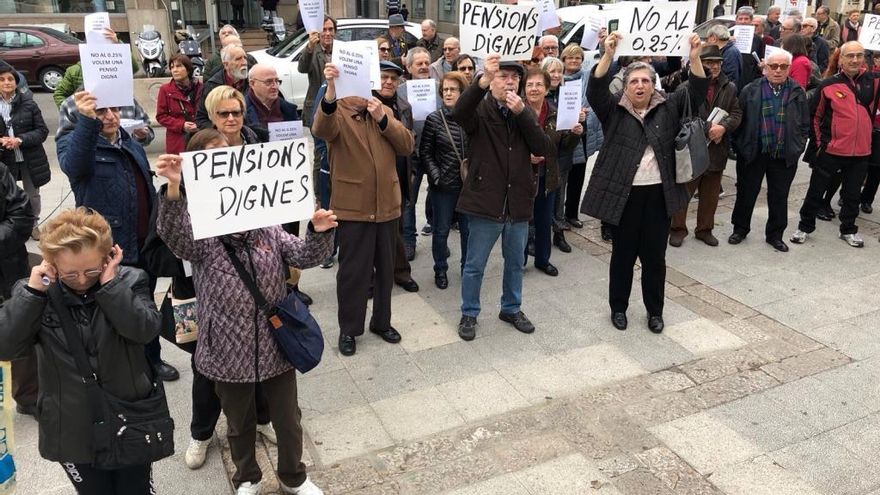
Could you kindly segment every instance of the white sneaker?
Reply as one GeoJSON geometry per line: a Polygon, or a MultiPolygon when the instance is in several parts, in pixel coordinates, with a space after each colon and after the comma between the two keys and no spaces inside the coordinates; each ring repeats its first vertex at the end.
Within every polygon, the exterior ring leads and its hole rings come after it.
{"type": "Polygon", "coordinates": [[[238,488],[235,495],[259,495],[261,492],[261,482],[257,482],[256,484],[249,482],[243,482],[238,488]]]}
{"type": "Polygon", "coordinates": [[[210,444],[211,440],[201,441],[195,439],[191,439],[189,444],[185,453],[185,461],[188,468],[194,470],[200,468],[205,463],[207,450],[210,444]]]}
{"type": "Polygon", "coordinates": [[[807,238],[807,233],[800,230],[796,230],[792,235],[790,239],[791,242],[797,244],[803,244],[807,238]]]}
{"type": "Polygon", "coordinates": [[[860,248],[864,246],[864,242],[860,235],[856,233],[852,234],[840,234],[840,238],[847,242],[850,246],[860,248]]]}
{"type": "Polygon", "coordinates": [[[257,433],[262,435],[268,441],[273,444],[277,444],[277,438],[276,433],[273,426],[271,422],[264,425],[257,424],[257,433]]]}
{"type": "Polygon", "coordinates": [[[323,491],[318,487],[307,477],[303,484],[298,487],[289,487],[279,481],[283,493],[295,495],[323,495],[323,491]]]}

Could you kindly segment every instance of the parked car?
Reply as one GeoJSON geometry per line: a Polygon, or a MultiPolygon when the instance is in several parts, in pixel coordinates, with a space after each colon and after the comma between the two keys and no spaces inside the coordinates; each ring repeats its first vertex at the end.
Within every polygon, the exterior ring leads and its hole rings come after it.
{"type": "Polygon", "coordinates": [[[736,23],[736,15],[724,15],[716,18],[710,19],[702,23],[695,28],[693,31],[700,35],[701,39],[705,40],[707,37],[707,32],[713,25],[720,24],[725,26],[731,30],[736,23]]]}
{"type": "Polygon", "coordinates": [[[29,84],[38,84],[48,91],[54,91],[67,68],[80,60],[78,45],[83,42],[72,36],[51,28],[41,27],[1,27],[0,32],[0,58],[10,64],[26,78],[29,84]]]}
{"type": "MultiPolygon", "coordinates": [[[[258,62],[270,64],[276,68],[278,76],[281,81],[280,90],[286,99],[302,107],[303,101],[308,88],[308,80],[307,75],[298,72],[297,65],[300,57],[308,41],[308,33],[301,29],[289,35],[275,47],[249,52],[258,62]]],[[[338,19],[337,24],[337,40],[346,41],[369,40],[388,33],[388,19],[338,19]]],[[[421,29],[419,24],[408,22],[405,27],[405,41],[409,47],[414,47],[421,36],[421,29]]]]}

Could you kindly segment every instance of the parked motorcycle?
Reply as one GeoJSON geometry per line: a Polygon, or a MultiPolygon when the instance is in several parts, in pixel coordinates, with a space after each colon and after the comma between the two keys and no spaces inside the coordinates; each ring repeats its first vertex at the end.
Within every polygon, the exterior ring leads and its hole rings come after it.
{"type": "Polygon", "coordinates": [[[193,77],[200,78],[204,69],[205,61],[202,54],[201,45],[199,38],[195,33],[192,26],[187,26],[184,30],[182,21],[178,20],[177,23],[178,27],[175,31],[174,37],[175,41],[178,45],[178,53],[185,55],[189,58],[193,65],[193,77]]]}
{"type": "Polygon", "coordinates": [[[261,28],[266,32],[267,42],[270,48],[277,45],[286,38],[287,32],[282,18],[276,17],[268,18],[264,17],[261,23],[261,28]]]}
{"type": "Polygon", "coordinates": [[[145,25],[143,31],[138,34],[136,44],[139,53],[142,59],[143,68],[148,77],[164,77],[167,64],[164,48],[164,42],[161,38],[161,34],[156,30],[154,26],[145,25]]]}

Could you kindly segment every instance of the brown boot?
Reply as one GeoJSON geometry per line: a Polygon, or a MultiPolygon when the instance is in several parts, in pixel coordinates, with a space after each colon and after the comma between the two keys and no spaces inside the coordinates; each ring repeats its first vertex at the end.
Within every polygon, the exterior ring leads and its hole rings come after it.
{"type": "Polygon", "coordinates": [[[715,247],[719,245],[718,239],[709,231],[703,231],[695,233],[695,237],[710,246],[715,247]]]}
{"type": "Polygon", "coordinates": [[[682,231],[671,231],[669,235],[669,245],[675,247],[680,247],[682,244],[684,239],[687,235],[687,233],[682,231]]]}

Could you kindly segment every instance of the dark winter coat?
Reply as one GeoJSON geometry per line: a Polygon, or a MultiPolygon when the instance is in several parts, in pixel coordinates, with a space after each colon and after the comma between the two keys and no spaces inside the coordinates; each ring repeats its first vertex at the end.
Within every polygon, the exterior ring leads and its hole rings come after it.
{"type": "MultiPolygon", "coordinates": [[[[737,96],[737,89],[721,72],[711,101],[705,100],[698,110],[699,117],[706,120],[713,109],[717,107],[727,112],[729,115],[719,123],[726,129],[720,143],[709,142],[708,148],[710,161],[709,166],[709,171],[723,171],[726,167],[729,151],[731,137],[740,124],[742,113],[737,96]]],[[[685,82],[682,87],[687,87],[689,82],[685,82]]]]}
{"type": "MultiPolygon", "coordinates": [[[[197,109],[195,122],[199,129],[211,128],[213,124],[211,121],[205,105],[205,100],[212,90],[223,85],[228,85],[225,78],[226,70],[220,70],[203,83],[202,91],[197,109]]],[[[246,79],[243,93],[246,97],[249,91],[248,81],[246,79]]]]}
{"type": "Polygon", "coordinates": [[[166,153],[178,154],[186,150],[186,133],[184,129],[185,122],[195,122],[195,117],[202,90],[202,83],[195,81],[191,82],[194,86],[192,100],[188,99],[178,87],[173,80],[160,87],[157,99],[157,106],[156,119],[166,130],[166,153]]]}
{"type": "MultiPolygon", "coordinates": [[[[91,434],[92,417],[88,396],[61,327],[60,318],[49,303],[47,295],[28,288],[26,280],[22,280],[14,287],[12,297],[0,309],[0,359],[5,360],[26,356],[35,346],[38,362],[39,394],[37,402],[37,418],[39,425],[39,451],[42,457],[52,462],[91,463],[94,458],[91,434]]],[[[152,390],[153,375],[144,353],[144,346],[159,334],[161,318],[153,299],[147,274],[140,269],[120,267],[118,276],[106,285],[97,284],[83,296],[68,290],[62,283],[63,304],[69,308],[91,364],[104,390],[122,400],[135,401],[147,397],[152,390]]]]}
{"type": "MultiPolygon", "coordinates": [[[[16,163],[14,150],[3,149],[1,156],[3,161],[17,181],[22,179],[21,167],[24,166],[28,168],[35,186],[40,187],[47,184],[51,178],[49,162],[43,144],[48,136],[48,129],[38,105],[33,99],[31,94],[24,94],[16,92],[12,103],[11,116],[11,123],[15,136],[22,140],[20,147],[24,161],[16,163]]],[[[8,136],[6,122],[0,117],[0,135],[8,136]]]]}
{"type": "Polygon", "coordinates": [[[464,160],[467,155],[468,146],[467,137],[459,124],[452,117],[452,109],[447,106],[428,115],[425,121],[420,146],[420,154],[422,166],[426,170],[431,187],[448,192],[457,192],[461,190],[462,184],[459,157],[464,160]],[[445,116],[449,131],[445,127],[441,112],[445,116]],[[450,141],[450,134],[453,141],[450,141]]]}
{"type": "MultiPolygon", "coordinates": [[[[246,103],[245,125],[249,127],[253,130],[260,129],[268,135],[268,125],[260,121],[259,114],[256,108],[256,104],[261,104],[251,92],[245,97],[246,103]]],[[[280,110],[284,121],[294,121],[300,119],[300,114],[297,105],[287,101],[279,91],[280,110]]]]}
{"type": "MultiPolygon", "coordinates": [[[[735,133],[734,140],[738,163],[749,165],[761,154],[760,129],[761,125],[762,87],[766,80],[765,76],[744,87],[738,98],[742,112],[740,125],[735,133]]],[[[786,114],[785,151],[785,160],[788,167],[794,167],[798,164],[800,157],[804,150],[810,126],[810,115],[805,91],[798,83],[791,79],[793,86],[788,99],[784,104],[786,114]]]]}
{"type": "Polygon", "coordinates": [[[34,218],[28,197],[18,185],[4,164],[0,163],[0,299],[8,297],[15,281],[28,275],[28,255],[25,244],[29,238],[34,222],[34,218]]]}
{"type": "Polygon", "coordinates": [[[643,121],[638,118],[620,102],[624,92],[612,95],[609,89],[609,83],[613,75],[610,71],[600,78],[594,77],[595,67],[588,88],[588,101],[602,124],[604,141],[593,169],[581,209],[583,213],[615,225],[619,223],[631,191],[633,180],[647,146],[651,146],[656,156],[662,181],[667,216],[671,216],[686,206],[689,199],[685,184],[676,184],[675,172],[674,139],[681,127],[680,121],[689,97],[692,106],[697,109],[703,104],[709,80],[691,75],[689,89],[676,91],[667,97],[656,91],[643,121]]]}
{"type": "Polygon", "coordinates": [[[469,140],[469,170],[457,206],[457,211],[499,222],[524,222],[532,219],[534,199],[537,191],[537,176],[530,162],[530,154],[545,156],[556,151],[552,146],[549,138],[538,124],[537,117],[527,105],[519,114],[503,115],[495,99],[488,90],[478,86],[481,76],[477,76],[459,99],[453,111],[453,118],[461,125],[469,140]]]}

